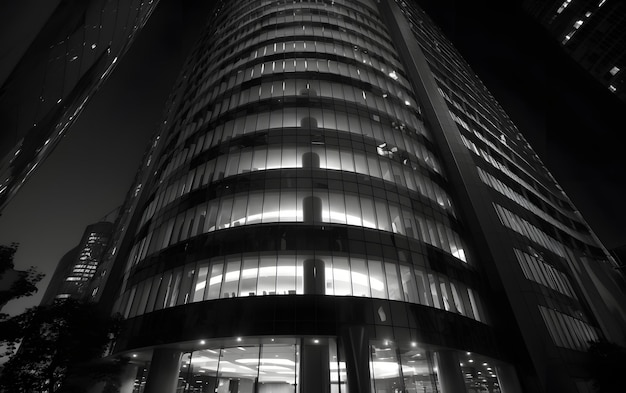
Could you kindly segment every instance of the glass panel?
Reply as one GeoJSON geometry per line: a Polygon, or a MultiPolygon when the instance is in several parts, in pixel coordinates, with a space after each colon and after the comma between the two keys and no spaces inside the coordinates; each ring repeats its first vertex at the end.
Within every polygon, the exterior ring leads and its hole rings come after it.
{"type": "Polygon", "coordinates": [[[185,214],[183,213],[182,213],[177,216],[172,235],[170,243],[171,244],[178,242],[181,232],[183,223],[184,223],[185,214]]]}
{"type": "Polygon", "coordinates": [[[259,223],[261,222],[262,214],[263,199],[264,195],[260,192],[258,192],[249,194],[249,202],[247,206],[246,223],[247,225],[252,224],[259,223]]]}
{"type": "Polygon", "coordinates": [[[191,288],[195,273],[195,263],[186,265],[183,274],[180,289],[180,295],[178,296],[177,305],[186,304],[190,301],[191,288]]]}
{"type": "Polygon", "coordinates": [[[233,226],[245,225],[246,213],[247,204],[248,200],[248,195],[237,195],[233,205],[231,221],[233,226]]]}
{"type": "Polygon", "coordinates": [[[360,205],[358,196],[349,194],[345,194],[346,210],[346,214],[347,224],[350,225],[362,226],[361,213],[360,205]]]}
{"type": "Polygon", "coordinates": [[[204,293],[206,288],[206,282],[208,275],[208,262],[200,265],[198,269],[198,273],[194,282],[193,289],[192,302],[202,301],[204,297],[204,293]]]}
{"type": "Polygon", "coordinates": [[[283,147],[282,156],[282,160],[281,167],[284,168],[295,168],[296,166],[296,151],[295,146],[291,146],[293,147],[283,147]]]}
{"type": "Polygon", "coordinates": [[[331,192],[329,196],[330,210],[330,222],[335,223],[346,224],[345,204],[344,199],[344,195],[339,193],[331,192]]]}
{"type": "Polygon", "coordinates": [[[405,392],[418,393],[434,393],[439,392],[436,385],[436,375],[428,358],[429,354],[425,350],[413,347],[409,350],[400,351],[400,357],[402,369],[402,375],[404,380],[405,392]]]}
{"type": "MultiPolygon", "coordinates": [[[[263,390],[255,390],[255,381],[258,375],[259,357],[259,353],[260,349],[258,345],[248,345],[234,348],[223,348],[220,352],[217,373],[217,389],[210,391],[220,393],[252,393],[263,390]]],[[[215,354],[209,353],[208,359],[216,359],[215,354]]],[[[197,390],[197,392],[209,392],[209,390],[197,390]]],[[[215,361],[206,365],[215,364],[215,361]]]]}
{"type": "Polygon", "coordinates": [[[133,318],[132,317],[143,314],[149,293],[151,284],[151,280],[146,280],[138,285],[137,290],[133,304],[129,317],[133,318]]]}
{"type": "Polygon", "coordinates": [[[153,311],[156,298],[160,289],[160,286],[162,281],[162,277],[163,276],[159,275],[153,278],[152,286],[150,295],[148,299],[145,311],[147,313],[153,311]]]}
{"type": "Polygon", "coordinates": [[[259,273],[258,282],[258,288],[257,293],[264,295],[274,295],[276,290],[276,256],[261,256],[260,261],[259,273]]]}
{"type": "Polygon", "coordinates": [[[400,377],[400,366],[398,362],[397,355],[395,348],[384,344],[378,345],[370,345],[371,358],[370,365],[370,371],[375,392],[378,393],[398,391],[402,390],[402,381],[400,377]]]}
{"type": "Polygon", "coordinates": [[[204,226],[204,223],[206,219],[207,204],[203,204],[196,209],[196,214],[193,225],[192,229],[191,236],[195,236],[200,234],[204,226]]]}
{"type": "Polygon", "coordinates": [[[374,204],[373,200],[368,197],[361,197],[360,199],[362,215],[363,220],[362,223],[363,227],[376,228],[376,220],[374,204]]]}
{"type": "Polygon", "coordinates": [[[352,258],[350,259],[351,271],[352,285],[353,295],[356,296],[370,297],[370,293],[368,275],[367,267],[365,259],[352,258]]]}
{"type": "Polygon", "coordinates": [[[405,234],[405,231],[402,218],[400,213],[400,209],[396,206],[392,205],[389,205],[389,209],[391,217],[392,225],[392,231],[395,233],[399,233],[403,235],[405,234]]]}
{"type": "Polygon", "coordinates": [[[180,288],[180,284],[183,272],[182,269],[178,269],[173,275],[172,284],[168,290],[169,292],[167,295],[166,303],[166,307],[171,307],[175,305],[178,297],[178,293],[180,288]]]}
{"type": "Polygon", "coordinates": [[[258,265],[259,261],[257,257],[245,257],[244,259],[242,272],[241,273],[240,296],[252,296],[256,295],[257,279],[259,268],[258,270],[258,265]]]}
{"type": "Polygon", "coordinates": [[[220,208],[217,219],[217,223],[218,229],[230,228],[231,224],[231,217],[233,201],[231,198],[223,198],[221,201],[220,208]]]}
{"type": "Polygon", "coordinates": [[[239,257],[235,257],[233,258],[228,258],[226,266],[226,272],[224,276],[224,280],[222,288],[222,297],[224,298],[237,296],[239,283],[241,261],[239,257]]]}
{"type": "Polygon", "coordinates": [[[456,287],[454,283],[450,282],[450,284],[452,295],[457,312],[458,312],[463,315],[466,315],[462,302],[456,287]]]}
{"type": "Polygon", "coordinates": [[[411,273],[411,267],[404,265],[400,265],[400,275],[404,294],[404,298],[409,302],[414,303],[419,303],[419,298],[417,290],[416,282],[411,273]]]}
{"type": "Polygon", "coordinates": [[[297,221],[298,212],[297,205],[296,193],[293,191],[282,191],[280,197],[280,221],[282,222],[297,221]]]}
{"type": "Polygon", "coordinates": [[[442,307],[439,299],[438,288],[435,276],[432,274],[428,274],[429,285],[431,294],[432,295],[433,305],[437,308],[441,309],[442,307]]]}
{"type": "Polygon", "coordinates": [[[209,280],[209,285],[207,294],[205,299],[216,299],[220,297],[220,290],[222,282],[223,276],[223,263],[212,263],[211,268],[211,274],[209,280]]]}
{"type": "Polygon", "coordinates": [[[344,296],[348,296],[352,294],[351,287],[350,270],[349,266],[348,259],[343,257],[333,257],[333,271],[334,289],[335,295],[344,296]]]}
{"type": "Polygon", "coordinates": [[[389,231],[391,230],[391,224],[389,220],[389,215],[386,204],[380,200],[375,200],[376,210],[376,214],[378,223],[378,227],[380,230],[389,231]]]}
{"type": "Polygon", "coordinates": [[[398,274],[396,268],[396,264],[385,262],[385,270],[389,295],[389,299],[394,300],[404,300],[401,292],[398,278],[398,274]]]}
{"type": "Polygon", "coordinates": [[[277,275],[276,294],[296,294],[296,287],[295,283],[296,279],[296,274],[295,255],[287,255],[278,257],[277,271],[277,275]]]}
{"type": "Polygon", "coordinates": [[[165,304],[166,295],[169,291],[169,288],[171,284],[172,275],[171,271],[164,274],[164,275],[160,285],[159,292],[155,301],[154,310],[159,310],[163,308],[165,304]]]}
{"type": "Polygon", "coordinates": [[[274,222],[278,221],[279,215],[279,201],[280,193],[277,191],[270,191],[265,193],[263,208],[262,223],[270,222],[274,222]]]}
{"type": "Polygon", "coordinates": [[[334,295],[334,271],[331,257],[327,257],[325,258],[319,258],[324,261],[325,267],[325,295],[334,295]]]}
{"type": "Polygon", "coordinates": [[[417,289],[419,297],[419,303],[428,306],[432,305],[432,301],[428,283],[425,276],[425,273],[415,268],[415,274],[417,289]]]}
{"type": "Polygon", "coordinates": [[[447,280],[441,277],[439,277],[441,293],[444,307],[446,311],[451,311],[452,309],[451,300],[446,283],[447,285],[447,280]]]}
{"type": "Polygon", "coordinates": [[[298,358],[299,346],[294,344],[290,345],[282,344],[263,344],[260,351],[258,373],[258,392],[266,392],[295,393],[297,384],[297,379],[299,364],[298,358]]]}
{"type": "Polygon", "coordinates": [[[207,219],[206,219],[203,230],[203,233],[214,231],[216,223],[218,207],[218,202],[217,200],[213,200],[209,202],[207,219]]]}
{"type": "Polygon", "coordinates": [[[369,271],[369,277],[372,296],[376,298],[388,298],[385,284],[386,280],[384,275],[381,261],[371,260],[368,261],[369,271]]]}
{"type": "Polygon", "coordinates": [[[266,169],[277,169],[281,168],[281,149],[278,147],[274,146],[269,148],[268,151],[266,166],[265,165],[266,169]]]}

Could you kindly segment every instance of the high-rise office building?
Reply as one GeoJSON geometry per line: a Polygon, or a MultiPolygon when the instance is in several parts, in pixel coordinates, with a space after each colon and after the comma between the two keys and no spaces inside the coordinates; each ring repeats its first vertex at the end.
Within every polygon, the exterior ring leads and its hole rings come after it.
{"type": "Polygon", "coordinates": [[[78,245],[64,255],[59,262],[42,298],[41,305],[48,305],[53,303],[55,299],[65,299],[69,298],[78,299],[86,298],[88,294],[86,291],[89,287],[89,282],[93,277],[106,251],[111,238],[113,227],[113,223],[104,221],[87,226],[78,245]]]}
{"type": "Polygon", "coordinates": [[[256,392],[591,392],[591,382],[584,355],[591,341],[603,339],[623,344],[626,315],[614,262],[512,122],[440,31],[414,2],[361,0],[268,1],[220,1],[175,85],[162,126],[149,147],[118,224],[119,231],[92,291],[94,298],[117,292],[114,309],[125,317],[125,327],[116,341],[112,356],[128,356],[141,372],[128,371],[124,389],[129,392],[256,392]]]}
{"type": "Polygon", "coordinates": [[[590,73],[593,77],[621,99],[626,101],[626,85],[624,75],[626,67],[626,6],[623,1],[613,0],[555,0],[549,1],[525,0],[521,3],[525,11],[539,22],[562,46],[567,53],[583,68],[590,73]]]}

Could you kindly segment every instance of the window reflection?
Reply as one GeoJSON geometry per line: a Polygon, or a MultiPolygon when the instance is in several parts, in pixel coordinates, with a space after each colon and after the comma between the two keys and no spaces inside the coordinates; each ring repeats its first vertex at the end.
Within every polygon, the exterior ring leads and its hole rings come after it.
{"type": "Polygon", "coordinates": [[[476,293],[461,282],[450,279],[444,275],[427,272],[422,268],[392,261],[336,255],[293,253],[279,253],[245,254],[195,262],[144,280],[127,291],[122,307],[126,318],[134,317],[153,310],[207,300],[238,297],[276,295],[296,295],[314,292],[305,292],[304,280],[319,280],[319,285],[313,284],[311,288],[322,288],[317,293],[332,296],[350,296],[379,298],[402,301],[430,306],[456,313],[481,321],[480,302],[476,293]],[[307,278],[304,267],[307,260],[318,261],[316,267],[325,269],[323,275],[307,278]]]}
{"type": "Polygon", "coordinates": [[[184,354],[179,375],[179,391],[231,393],[275,392],[285,393],[296,392],[299,376],[299,357],[298,352],[300,347],[294,339],[278,339],[273,343],[199,350],[184,354]]]}
{"type": "Polygon", "coordinates": [[[459,236],[449,226],[391,202],[374,199],[368,196],[346,192],[310,190],[286,190],[280,191],[269,190],[247,194],[237,194],[208,202],[181,213],[175,218],[149,232],[147,236],[140,241],[140,247],[132,248],[130,256],[131,265],[137,263],[146,256],[147,245],[154,240],[157,245],[152,252],[184,240],[182,235],[186,227],[190,232],[183,237],[191,237],[218,230],[259,223],[290,222],[306,222],[308,208],[311,222],[318,223],[324,222],[366,227],[389,231],[419,240],[438,248],[466,263],[467,261],[463,246],[459,236]],[[204,222],[202,232],[192,232],[191,229],[201,230],[199,226],[192,225],[197,216],[201,221],[208,210],[208,215],[204,222]],[[156,240],[169,238],[173,226],[173,231],[169,242],[156,240]],[[376,216],[373,210],[362,211],[370,208],[376,204],[376,216]],[[364,220],[368,216],[372,221],[364,220]]]}

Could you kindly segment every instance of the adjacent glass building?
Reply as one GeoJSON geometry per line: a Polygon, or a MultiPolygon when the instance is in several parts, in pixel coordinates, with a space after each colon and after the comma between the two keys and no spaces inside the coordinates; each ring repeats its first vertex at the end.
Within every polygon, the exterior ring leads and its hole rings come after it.
{"type": "Polygon", "coordinates": [[[523,0],[522,5],[523,9],[546,29],[548,33],[560,43],[565,51],[583,68],[587,71],[599,82],[622,100],[626,101],[624,70],[626,66],[626,7],[623,2],[615,0],[553,0],[549,1],[531,0],[523,0]]]}
{"type": "Polygon", "coordinates": [[[69,130],[89,100],[111,73],[143,27],[159,0],[93,0],[74,2],[55,0],[32,1],[26,5],[2,4],[0,11],[13,16],[17,9],[17,17],[24,13],[32,13],[19,28],[6,26],[7,39],[3,48],[3,63],[0,69],[0,121],[4,127],[0,137],[0,211],[4,208],[36,169],[48,156],[69,130]],[[30,9],[24,12],[25,7],[37,8],[36,14],[30,9]],[[15,35],[19,35],[19,39],[8,39],[15,35]]]}
{"type": "Polygon", "coordinates": [[[413,2],[361,0],[219,2],[173,90],[163,124],[148,149],[118,225],[118,232],[91,292],[95,300],[110,299],[127,321],[111,355],[131,358],[122,390],[126,392],[555,392],[588,392],[591,387],[583,356],[589,342],[603,338],[622,343],[625,314],[613,262],[512,123],[463,60],[424,13],[413,2]]]}
{"type": "Polygon", "coordinates": [[[89,225],[85,230],[78,245],[64,255],[59,262],[42,298],[41,305],[48,305],[53,303],[57,299],[65,299],[69,298],[80,299],[87,297],[88,293],[86,292],[90,285],[89,281],[92,279],[106,251],[111,238],[113,227],[113,223],[102,221],[97,223],[89,225]]]}

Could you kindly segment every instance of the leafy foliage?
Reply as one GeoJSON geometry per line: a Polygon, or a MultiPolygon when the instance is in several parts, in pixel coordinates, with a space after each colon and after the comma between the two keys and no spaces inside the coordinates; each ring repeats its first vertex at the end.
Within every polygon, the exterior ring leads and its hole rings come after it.
{"type": "Polygon", "coordinates": [[[72,299],[66,299],[47,306],[38,306],[29,309],[24,313],[0,322],[0,340],[14,346],[21,340],[20,349],[7,361],[0,377],[0,384],[3,388],[2,392],[28,392],[44,390],[51,392],[70,391],[72,377],[104,379],[110,372],[111,365],[95,363],[88,367],[86,365],[102,356],[119,328],[119,319],[103,314],[94,303],[87,303],[72,299]]]}
{"type": "MultiPolygon", "coordinates": [[[[10,300],[31,295],[37,291],[36,284],[42,279],[44,275],[38,272],[34,267],[30,267],[27,271],[14,271],[18,274],[17,278],[8,289],[0,290],[0,307],[10,300]]],[[[0,277],[3,277],[7,273],[14,268],[13,259],[18,247],[18,243],[13,243],[8,246],[0,246],[0,277]]]]}

